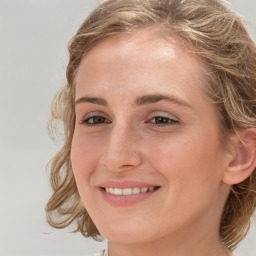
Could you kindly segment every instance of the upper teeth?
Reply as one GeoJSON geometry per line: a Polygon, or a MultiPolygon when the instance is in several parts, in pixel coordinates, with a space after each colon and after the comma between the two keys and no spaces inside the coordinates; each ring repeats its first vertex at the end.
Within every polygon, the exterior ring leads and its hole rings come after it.
{"type": "Polygon", "coordinates": [[[143,187],[141,188],[137,187],[121,189],[119,188],[107,188],[106,186],[105,191],[108,193],[115,195],[128,195],[142,193],[149,192],[154,190],[154,187],[143,187]]]}

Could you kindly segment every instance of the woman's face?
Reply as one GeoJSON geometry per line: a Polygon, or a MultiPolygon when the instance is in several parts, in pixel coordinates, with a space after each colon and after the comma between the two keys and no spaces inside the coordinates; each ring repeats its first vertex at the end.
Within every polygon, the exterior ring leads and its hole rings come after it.
{"type": "Polygon", "coordinates": [[[221,142],[220,138],[218,117],[214,106],[206,97],[204,92],[203,65],[176,42],[168,41],[147,31],[141,31],[130,35],[115,36],[104,40],[92,49],[84,58],[79,67],[76,88],[76,121],[71,154],[72,165],[79,192],[87,210],[102,235],[111,241],[130,243],[150,241],[169,236],[191,236],[195,232],[201,232],[202,237],[210,233],[218,235],[219,223],[223,206],[228,192],[228,186],[222,183],[223,173],[227,167],[230,156],[221,142]]]}

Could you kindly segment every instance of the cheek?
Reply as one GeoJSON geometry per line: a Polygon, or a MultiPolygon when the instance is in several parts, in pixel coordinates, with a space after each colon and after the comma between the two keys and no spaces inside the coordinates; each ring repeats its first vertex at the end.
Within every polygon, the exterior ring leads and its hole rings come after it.
{"type": "Polygon", "coordinates": [[[218,200],[219,191],[222,178],[221,170],[223,170],[222,153],[218,138],[212,134],[212,138],[208,139],[202,134],[196,133],[192,133],[188,136],[180,136],[177,134],[172,138],[166,139],[162,141],[159,140],[155,145],[148,145],[148,157],[151,166],[161,174],[165,179],[166,186],[164,188],[166,195],[166,212],[173,211],[180,215],[189,208],[190,214],[198,213],[199,209],[207,211],[211,205],[216,205],[216,200],[218,200]],[[173,206],[175,206],[175,211],[173,210],[173,206]]]}
{"type": "Polygon", "coordinates": [[[71,151],[71,159],[73,171],[77,182],[78,187],[81,186],[86,183],[90,182],[90,178],[94,171],[96,167],[99,156],[100,151],[99,150],[100,147],[94,139],[79,133],[75,131],[72,142],[71,151]]]}
{"type": "Polygon", "coordinates": [[[195,186],[201,184],[205,184],[209,182],[209,180],[215,179],[217,184],[221,179],[221,160],[222,151],[217,133],[212,131],[206,132],[196,130],[198,131],[191,132],[186,135],[183,133],[177,133],[167,137],[157,138],[150,141],[146,147],[147,149],[147,155],[151,165],[170,181],[176,181],[181,186],[195,186]]]}

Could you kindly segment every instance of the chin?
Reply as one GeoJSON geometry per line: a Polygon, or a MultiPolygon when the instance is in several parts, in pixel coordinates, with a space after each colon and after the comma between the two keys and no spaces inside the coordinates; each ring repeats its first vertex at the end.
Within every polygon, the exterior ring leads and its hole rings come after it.
{"type": "Polygon", "coordinates": [[[108,241],[125,244],[144,243],[150,241],[152,238],[152,234],[151,234],[147,231],[153,229],[149,227],[143,227],[139,225],[131,224],[133,225],[124,225],[125,220],[123,223],[119,225],[113,225],[102,228],[99,227],[99,230],[103,237],[107,239],[108,241]]]}

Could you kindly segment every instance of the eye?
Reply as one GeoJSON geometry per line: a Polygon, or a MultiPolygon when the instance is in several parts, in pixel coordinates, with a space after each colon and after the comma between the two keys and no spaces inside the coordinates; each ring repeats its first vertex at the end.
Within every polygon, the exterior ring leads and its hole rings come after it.
{"type": "Polygon", "coordinates": [[[178,121],[172,118],[167,117],[163,116],[155,116],[148,121],[146,122],[149,123],[150,123],[154,125],[164,126],[165,125],[170,125],[177,124],[178,122],[178,121]]]}
{"type": "Polygon", "coordinates": [[[81,123],[87,126],[95,126],[103,124],[107,124],[111,123],[108,119],[102,116],[96,115],[92,116],[91,116],[83,120],[82,121],[81,123]]]}

